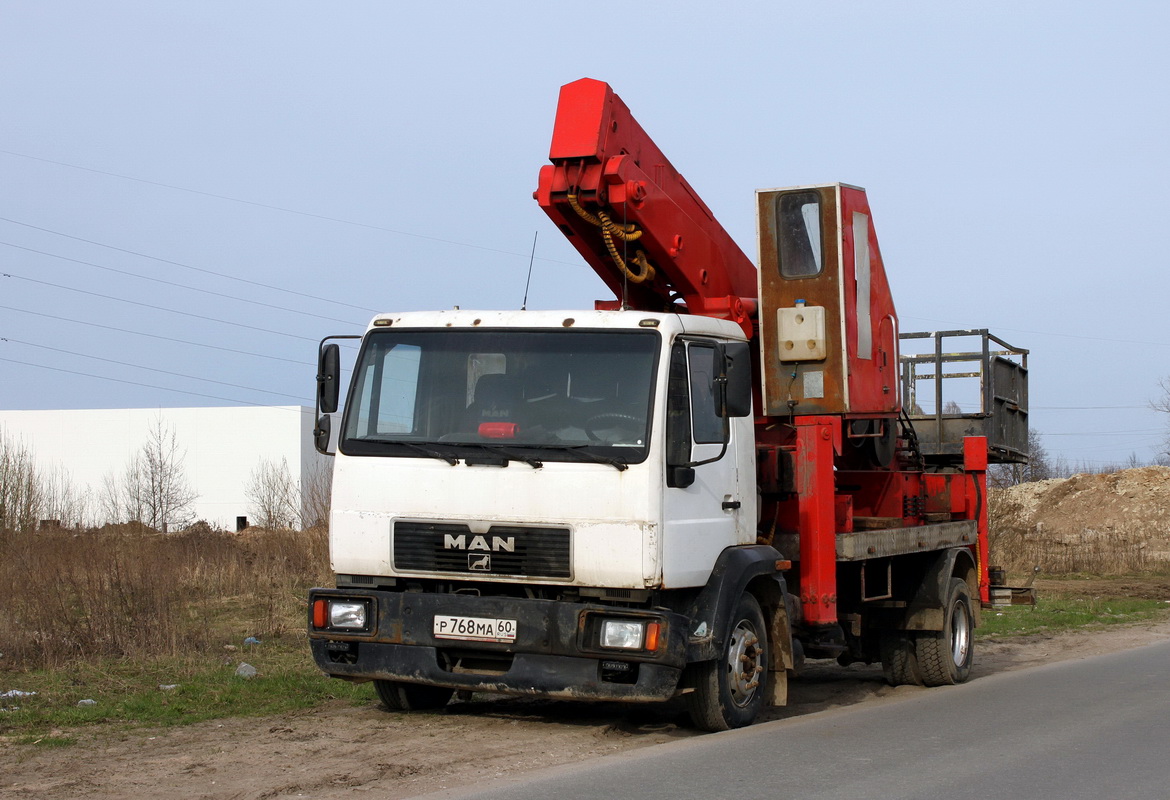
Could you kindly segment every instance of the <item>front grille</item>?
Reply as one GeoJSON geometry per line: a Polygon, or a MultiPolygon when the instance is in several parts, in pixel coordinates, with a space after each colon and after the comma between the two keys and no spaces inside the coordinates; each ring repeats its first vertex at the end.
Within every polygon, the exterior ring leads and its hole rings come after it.
{"type": "Polygon", "coordinates": [[[547,528],[503,525],[493,526],[484,534],[473,534],[466,524],[399,521],[394,524],[393,549],[394,568],[400,571],[438,572],[556,578],[570,579],[570,532],[568,528],[547,528]]]}

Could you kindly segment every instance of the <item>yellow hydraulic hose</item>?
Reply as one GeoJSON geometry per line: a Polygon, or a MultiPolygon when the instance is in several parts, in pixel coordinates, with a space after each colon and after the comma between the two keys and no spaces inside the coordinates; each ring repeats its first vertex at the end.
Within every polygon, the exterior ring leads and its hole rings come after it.
{"type": "Polygon", "coordinates": [[[644,251],[638,249],[630,262],[639,268],[638,272],[633,271],[619,253],[614,238],[620,239],[626,242],[637,240],[644,233],[632,224],[616,224],[605,211],[599,211],[596,216],[582,207],[575,192],[571,192],[566,196],[570,207],[583,219],[593,225],[599,227],[608,252],[617,267],[632,283],[642,283],[655,278],[655,271],[646,258],[644,251]]]}

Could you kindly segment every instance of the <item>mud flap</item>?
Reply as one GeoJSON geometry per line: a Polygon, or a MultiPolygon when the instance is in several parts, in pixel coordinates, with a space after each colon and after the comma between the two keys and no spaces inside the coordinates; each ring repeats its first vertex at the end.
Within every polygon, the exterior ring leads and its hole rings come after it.
{"type": "MultiPolygon", "coordinates": [[[[706,586],[689,604],[676,610],[688,617],[697,627],[692,631],[688,641],[687,661],[691,663],[712,660],[719,656],[719,647],[728,634],[732,610],[753,580],[762,578],[772,582],[769,590],[775,597],[760,598],[766,614],[775,619],[774,609],[782,606],[787,587],[783,578],[775,569],[781,555],[771,546],[742,546],[728,548],[721,553],[706,586]]],[[[791,644],[781,650],[787,650],[787,659],[791,661],[791,644]]],[[[783,621],[787,627],[787,616],[783,621]]]]}
{"type": "MultiPolygon", "coordinates": [[[[975,571],[974,559],[967,548],[952,548],[943,552],[926,571],[916,595],[905,614],[900,629],[911,631],[941,631],[945,625],[944,600],[952,576],[966,578],[964,574],[975,571]]],[[[975,625],[980,622],[977,602],[972,609],[975,625]]]]}
{"type": "Polygon", "coordinates": [[[772,706],[784,706],[787,704],[788,692],[788,673],[786,669],[782,669],[776,670],[774,669],[769,671],[768,689],[768,696],[764,699],[772,706]]]}

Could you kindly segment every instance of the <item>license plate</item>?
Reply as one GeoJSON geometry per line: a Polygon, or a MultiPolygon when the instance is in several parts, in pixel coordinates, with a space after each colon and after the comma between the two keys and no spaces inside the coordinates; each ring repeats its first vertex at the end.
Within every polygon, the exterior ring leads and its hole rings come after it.
{"type": "Polygon", "coordinates": [[[435,615],[433,625],[433,634],[435,638],[477,641],[500,642],[514,642],[517,634],[517,620],[506,619],[435,615]]]}

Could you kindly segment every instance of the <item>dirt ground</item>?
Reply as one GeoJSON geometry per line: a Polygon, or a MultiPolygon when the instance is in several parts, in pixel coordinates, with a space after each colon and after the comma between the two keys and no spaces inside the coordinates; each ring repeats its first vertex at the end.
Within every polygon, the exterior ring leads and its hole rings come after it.
{"type": "MultiPolygon", "coordinates": [[[[357,797],[404,798],[703,734],[686,729],[678,709],[503,699],[452,703],[442,713],[408,715],[385,712],[377,705],[372,692],[369,706],[359,708],[338,704],[315,711],[273,717],[226,720],[163,730],[143,730],[125,734],[82,734],[79,743],[71,747],[42,749],[26,745],[0,744],[0,797],[54,800],[85,797],[142,800],[170,797],[243,800],[357,797]]],[[[1170,621],[1105,630],[979,641],[973,678],[1069,659],[1076,659],[1170,639],[1170,621]]],[[[832,662],[811,662],[805,675],[790,683],[790,705],[767,712],[765,719],[782,719],[844,706],[880,702],[934,689],[886,686],[879,667],[859,665],[843,668],[832,662]]],[[[1170,599],[1170,583],[1158,581],[1140,588],[1170,599]]]]}
{"type": "MultiPolygon", "coordinates": [[[[1111,557],[1146,563],[1170,561],[1170,467],[1152,466],[1101,474],[1079,474],[1066,478],[1032,482],[992,491],[993,517],[1003,526],[1020,530],[1029,541],[1052,554],[1058,554],[1062,548],[1088,552],[1090,558],[1111,557]]],[[[1059,565],[1052,565],[1053,571],[1062,571],[1059,565]]]]}

